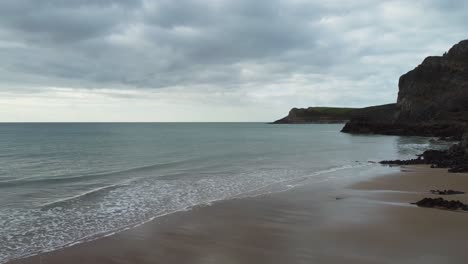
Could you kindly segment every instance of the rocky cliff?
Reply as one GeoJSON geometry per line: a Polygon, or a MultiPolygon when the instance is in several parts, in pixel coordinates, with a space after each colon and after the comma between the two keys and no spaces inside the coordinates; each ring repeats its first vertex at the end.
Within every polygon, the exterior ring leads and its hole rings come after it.
{"type": "Polygon", "coordinates": [[[345,126],[342,131],[352,133],[371,133],[401,135],[444,136],[452,136],[460,138],[468,121],[468,40],[464,40],[454,46],[442,56],[435,56],[427,57],[419,66],[400,77],[399,82],[399,91],[396,104],[375,107],[365,108],[357,112],[345,126]]]}
{"type": "Polygon", "coordinates": [[[323,107],[311,107],[307,108],[294,108],[290,110],[289,115],[272,123],[275,124],[293,124],[316,123],[344,123],[350,120],[353,112],[357,109],[351,108],[345,108],[323,107]]]}

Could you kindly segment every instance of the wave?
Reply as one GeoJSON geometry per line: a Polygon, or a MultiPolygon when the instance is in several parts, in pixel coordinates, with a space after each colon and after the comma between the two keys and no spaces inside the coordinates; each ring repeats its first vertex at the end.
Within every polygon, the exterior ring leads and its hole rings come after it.
{"type": "MultiPolygon", "coordinates": [[[[120,183],[105,186],[92,189],[88,191],[69,197],[64,198],[51,202],[43,204],[39,206],[42,210],[47,210],[53,208],[58,207],[76,202],[81,201],[86,198],[94,198],[97,196],[103,195],[108,192],[122,187],[127,187],[131,185],[147,179],[147,177],[142,177],[144,178],[130,179],[120,183]]],[[[154,180],[161,181],[171,181],[178,180],[182,178],[188,174],[185,172],[181,172],[179,173],[175,173],[165,174],[154,178],[154,180]]],[[[122,173],[126,171],[122,171],[118,173],[122,173]]]]}
{"type": "MultiPolygon", "coordinates": [[[[280,180],[272,183],[263,185],[249,190],[245,190],[225,196],[201,201],[193,203],[189,203],[179,208],[174,208],[174,210],[159,212],[138,221],[124,225],[88,234],[67,242],[55,245],[51,245],[42,249],[21,254],[15,255],[14,258],[30,256],[66,247],[97,239],[103,237],[108,236],[136,227],[160,217],[177,212],[190,210],[198,206],[211,205],[216,202],[233,199],[237,199],[245,197],[253,197],[267,193],[280,192],[296,187],[305,183],[305,179],[324,174],[331,173],[342,170],[369,166],[373,166],[370,164],[362,164],[351,164],[329,168],[324,170],[317,171],[297,178],[280,180]],[[288,188],[275,189],[274,191],[270,190],[266,190],[267,187],[275,184],[284,185],[288,188]]],[[[41,205],[38,209],[43,210],[48,210],[59,207],[69,206],[84,199],[91,197],[95,198],[95,196],[103,195],[113,190],[124,187],[129,186],[129,184],[117,184],[97,188],[74,196],[61,199],[41,205]]],[[[321,182],[326,179],[318,178],[316,182],[321,182]]],[[[11,259],[12,256],[6,256],[11,259]]]]}
{"type": "MultiPolygon", "coordinates": [[[[272,186],[282,184],[287,188],[279,190],[267,192],[265,193],[279,192],[286,191],[296,187],[300,186],[309,179],[318,176],[349,169],[354,169],[368,167],[373,166],[373,164],[365,163],[360,163],[356,164],[348,164],[318,171],[298,178],[286,179],[268,184],[245,192],[238,195],[233,198],[240,197],[238,198],[249,197],[253,197],[266,194],[258,191],[264,190],[272,186]]],[[[313,182],[316,183],[331,180],[328,178],[325,179],[321,179],[313,182]]]]}
{"type": "Polygon", "coordinates": [[[92,174],[87,174],[69,177],[64,177],[44,178],[34,179],[37,177],[28,177],[20,178],[4,181],[0,181],[0,188],[5,187],[11,187],[15,186],[35,184],[39,184],[60,183],[65,182],[69,183],[91,178],[95,179],[98,178],[102,178],[119,175],[139,172],[150,171],[155,169],[159,169],[166,168],[183,164],[196,161],[195,159],[189,159],[185,160],[165,163],[154,164],[145,166],[137,167],[124,170],[110,172],[106,173],[92,174]]]}
{"type": "MultiPolygon", "coordinates": [[[[56,207],[60,207],[74,203],[82,200],[88,198],[94,198],[97,196],[103,195],[108,192],[119,188],[124,187],[130,186],[130,183],[134,183],[138,181],[138,179],[131,181],[126,181],[126,183],[122,183],[116,184],[100,187],[69,197],[64,198],[51,202],[43,204],[39,206],[42,210],[48,210],[56,207]]],[[[280,180],[266,185],[261,186],[255,189],[244,192],[239,194],[240,195],[261,190],[273,185],[282,184],[295,181],[293,182],[303,181],[309,178],[316,176],[330,173],[342,170],[370,166],[367,164],[349,164],[318,171],[308,175],[298,178],[280,180]]],[[[172,173],[157,177],[155,180],[162,180],[166,181],[171,180],[178,180],[187,173],[172,173]]],[[[295,187],[297,185],[290,185],[295,187]]]]}
{"type": "Polygon", "coordinates": [[[104,186],[87,191],[74,196],[68,197],[51,202],[40,205],[41,210],[48,210],[56,207],[60,207],[76,202],[85,198],[87,198],[102,195],[108,192],[118,188],[127,186],[129,185],[121,184],[116,184],[114,185],[104,186]]]}

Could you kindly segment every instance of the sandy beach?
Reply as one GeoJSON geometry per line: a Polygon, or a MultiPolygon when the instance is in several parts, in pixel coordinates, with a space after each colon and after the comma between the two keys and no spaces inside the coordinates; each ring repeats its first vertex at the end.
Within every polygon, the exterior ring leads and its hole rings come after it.
{"type": "MultiPolygon", "coordinates": [[[[435,209],[419,208],[410,204],[424,197],[438,197],[429,193],[430,189],[453,189],[468,192],[468,174],[449,174],[443,169],[433,169],[423,166],[400,167],[400,172],[363,180],[357,183],[320,185],[308,184],[285,191],[258,196],[224,201],[165,216],[140,226],[114,235],[25,259],[16,260],[9,263],[227,263],[431,263],[466,263],[468,256],[465,246],[468,241],[468,214],[435,209]]],[[[468,202],[467,194],[445,197],[468,202]]]]}

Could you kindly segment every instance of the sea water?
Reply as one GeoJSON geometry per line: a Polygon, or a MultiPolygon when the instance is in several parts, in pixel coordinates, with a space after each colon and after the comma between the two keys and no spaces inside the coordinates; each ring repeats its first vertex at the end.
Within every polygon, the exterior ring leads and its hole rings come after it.
{"type": "Polygon", "coordinates": [[[337,170],[370,165],[369,161],[376,161],[384,159],[409,158],[429,147],[429,138],[411,137],[349,135],[340,132],[341,124],[294,125],[273,125],[258,123],[39,123],[34,124],[0,124],[0,262],[15,258],[62,247],[89,238],[102,236],[149,220],[161,215],[186,209],[192,206],[230,198],[274,184],[290,186],[288,182],[305,177],[323,179],[329,173],[337,170]]]}

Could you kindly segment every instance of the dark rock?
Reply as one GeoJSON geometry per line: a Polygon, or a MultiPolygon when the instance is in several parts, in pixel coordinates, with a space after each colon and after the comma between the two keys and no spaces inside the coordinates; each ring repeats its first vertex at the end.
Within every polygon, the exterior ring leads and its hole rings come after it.
{"type": "Polygon", "coordinates": [[[468,172],[468,166],[466,165],[462,166],[458,166],[451,168],[448,169],[448,172],[455,173],[464,173],[468,172]]]}
{"type": "Polygon", "coordinates": [[[433,190],[429,191],[433,194],[444,195],[453,195],[464,194],[464,192],[460,191],[450,190],[451,189],[447,190],[433,190]]]}
{"type": "Polygon", "coordinates": [[[457,200],[455,201],[456,200],[449,201],[442,198],[424,198],[416,203],[412,203],[420,207],[435,208],[445,209],[452,210],[463,210],[468,211],[468,205],[465,204],[457,200]]]}
{"type": "Polygon", "coordinates": [[[449,168],[448,172],[468,172],[468,156],[466,155],[465,148],[462,143],[452,145],[449,149],[444,151],[438,150],[426,150],[423,154],[419,155],[417,159],[403,160],[385,160],[380,162],[381,164],[388,165],[409,165],[426,164],[431,165],[431,168],[449,168]]]}
{"type": "Polygon", "coordinates": [[[424,160],[419,158],[418,159],[402,160],[385,160],[380,162],[380,164],[387,165],[413,165],[422,164],[426,164],[424,160]]]}
{"type": "Polygon", "coordinates": [[[464,134],[461,140],[460,145],[461,150],[464,154],[465,155],[465,159],[468,159],[468,129],[466,129],[464,134]]]}

